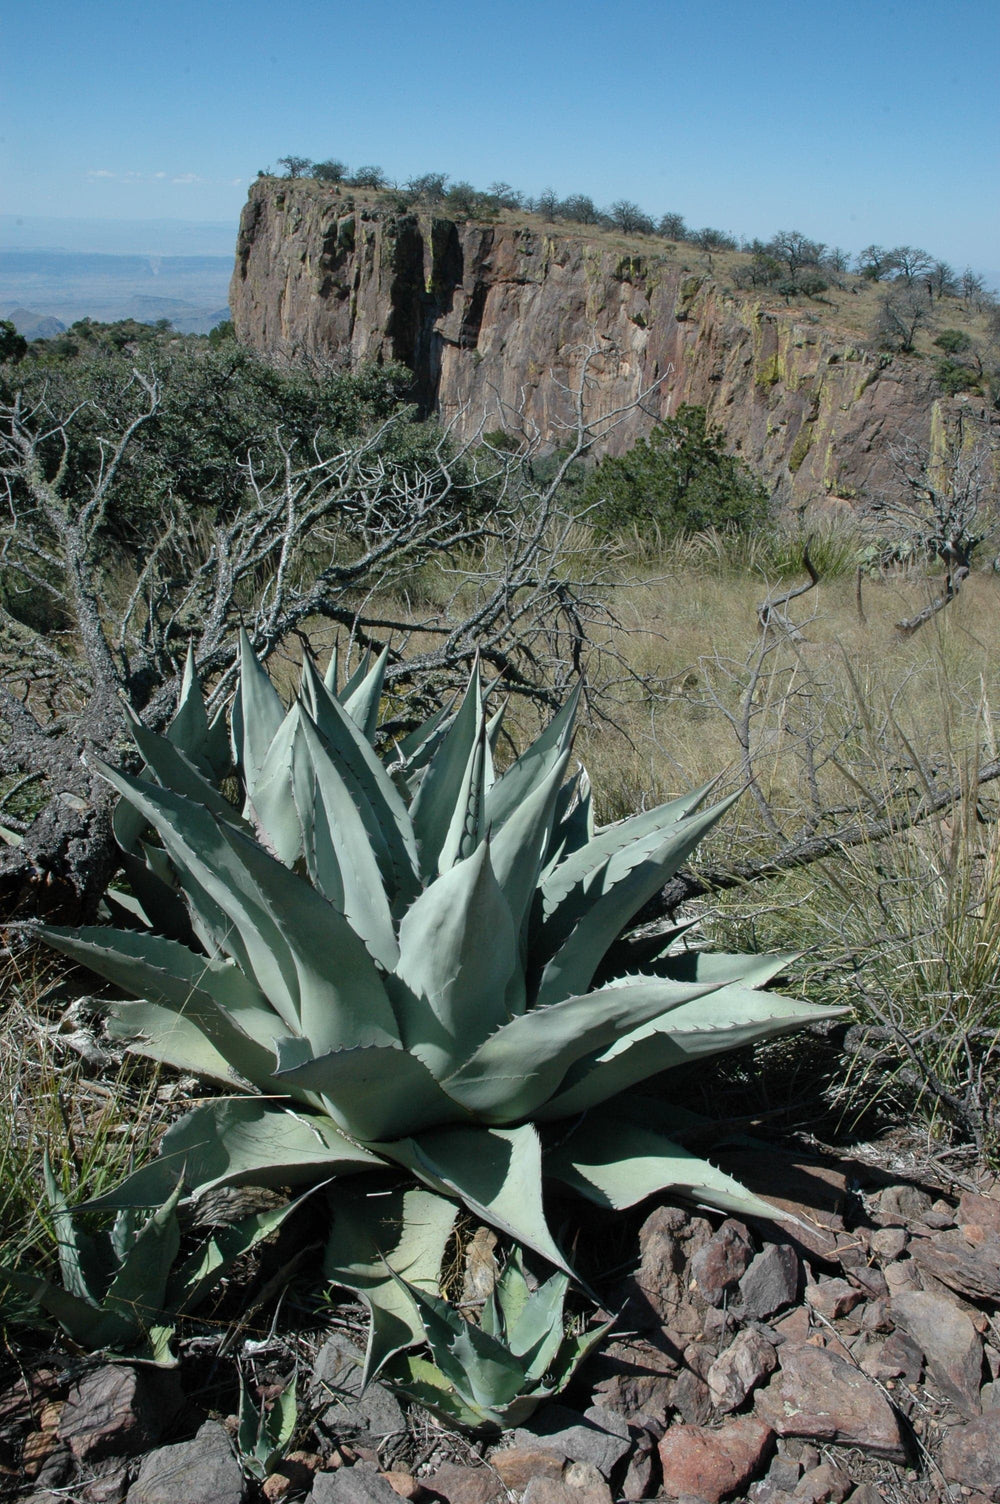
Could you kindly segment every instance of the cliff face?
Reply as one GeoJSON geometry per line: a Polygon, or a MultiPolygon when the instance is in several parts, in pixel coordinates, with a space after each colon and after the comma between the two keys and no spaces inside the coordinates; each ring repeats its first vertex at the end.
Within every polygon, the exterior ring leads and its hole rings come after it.
{"type": "Polygon", "coordinates": [[[887,442],[905,431],[927,443],[944,419],[930,377],[917,364],[860,349],[796,311],[769,311],[745,296],[726,295],[710,278],[689,275],[663,255],[621,254],[596,242],[510,224],[457,223],[428,214],[362,207],[314,182],[263,182],[253,187],[242,218],[230,302],[237,335],[257,348],[290,360],[318,357],[351,366],[374,360],[400,360],[414,371],[416,398],[424,410],[455,424],[459,434],[526,424],[554,446],[570,421],[587,349],[598,349],[588,368],[586,415],[594,421],[627,407],[662,377],[661,384],[595,447],[620,453],[682,402],[703,403],[743,457],[763,474],[782,503],[800,507],[823,498],[849,498],[888,479],[887,442]]]}

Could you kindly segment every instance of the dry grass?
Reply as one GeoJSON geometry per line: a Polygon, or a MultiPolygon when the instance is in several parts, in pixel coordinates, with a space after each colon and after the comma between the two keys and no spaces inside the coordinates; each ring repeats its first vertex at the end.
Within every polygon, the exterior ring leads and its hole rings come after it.
{"type": "Polygon", "coordinates": [[[159,1133],[176,1110],[177,1084],[161,1084],[158,1070],[136,1057],[109,1053],[100,1044],[85,1001],[86,981],[80,972],[67,974],[55,958],[33,949],[4,961],[0,989],[4,1002],[0,1026],[0,1263],[17,1261],[30,1251],[34,1268],[54,1261],[55,1248],[47,1234],[48,1212],[42,1184],[42,1158],[47,1153],[63,1189],[75,1201],[102,1194],[150,1152],[159,1133]]]}
{"type": "MultiPolygon", "coordinates": [[[[757,609],[774,585],[758,574],[700,564],[688,548],[680,570],[668,568],[622,591],[615,608],[632,630],[629,653],[637,669],[655,675],[661,694],[625,706],[621,734],[585,727],[577,745],[598,790],[600,817],[614,819],[721,774],[719,793],[754,784],[698,853],[707,866],[764,858],[803,836],[853,824],[880,809],[902,810],[908,797],[956,783],[972,787],[978,766],[997,757],[994,708],[1000,704],[1000,580],[974,575],[958,599],[919,633],[902,639],[893,625],[925,601],[934,583],[912,577],[865,583],[861,620],[851,576],[828,580],[786,608],[800,635],[773,634],[763,654],[757,609]]],[[[843,855],[725,895],[705,906],[704,929],[716,943],[752,950],[803,950],[798,985],[813,1000],[853,1004],[863,1029],[853,1037],[860,1053],[844,1063],[843,1099],[852,1112],[881,1094],[905,1116],[915,1112],[937,1133],[957,1131],[991,1156],[996,1148],[997,1039],[1000,1035],[1000,908],[997,785],[990,783],[963,805],[905,835],[855,846],[843,855]]]]}

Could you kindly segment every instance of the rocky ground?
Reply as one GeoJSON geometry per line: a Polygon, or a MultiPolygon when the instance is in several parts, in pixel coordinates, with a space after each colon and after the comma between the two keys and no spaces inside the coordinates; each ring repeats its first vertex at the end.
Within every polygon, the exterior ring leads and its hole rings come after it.
{"type": "MultiPolygon", "coordinates": [[[[491,1443],[467,1443],[421,1414],[405,1414],[391,1393],[376,1384],[359,1395],[358,1351],[342,1328],[328,1336],[299,1382],[298,1448],[263,1483],[243,1473],[234,1446],[235,1417],[219,1411],[192,1348],[178,1370],[80,1361],[22,1371],[0,1400],[0,1464],[8,1497],[101,1504],[248,1504],[263,1497],[326,1504],[396,1504],[399,1498],[448,1504],[597,1504],[648,1499],[703,1504],[742,1499],[758,1504],[875,1504],[879,1501],[1000,1500],[1000,1188],[919,1184],[857,1161],[748,1151],[729,1155],[725,1166],[757,1187],[781,1185],[780,1202],[796,1222],[748,1225],[662,1206],[650,1212],[640,1230],[638,1264],[605,1293],[610,1310],[622,1310],[615,1336],[587,1366],[565,1401],[535,1412],[530,1424],[491,1443]]],[[[275,1343],[275,1383],[269,1392],[267,1342],[254,1344],[260,1402],[279,1390],[288,1366],[287,1348],[275,1343]]]]}

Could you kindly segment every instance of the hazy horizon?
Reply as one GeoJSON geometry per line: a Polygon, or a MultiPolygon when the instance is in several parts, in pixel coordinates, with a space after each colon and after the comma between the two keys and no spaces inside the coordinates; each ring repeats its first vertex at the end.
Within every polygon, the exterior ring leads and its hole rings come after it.
{"type": "Polygon", "coordinates": [[[41,0],[40,6],[13,8],[5,23],[0,161],[7,203],[23,217],[235,226],[253,176],[289,153],[381,166],[394,181],[437,170],[484,188],[501,179],[529,195],[586,193],[601,205],[628,198],[656,218],[666,211],[752,239],[788,228],[856,252],[868,243],[918,245],[962,270],[1000,268],[1000,139],[996,77],[1000,48],[1000,9],[993,0],[958,0],[945,10],[934,0],[846,0],[841,6],[789,8],[785,0],[636,0],[612,13],[594,0],[492,0],[489,6],[442,0],[422,22],[403,1],[288,0],[279,18],[260,0],[245,0],[239,11],[182,0],[128,14],[106,0],[41,0]]]}

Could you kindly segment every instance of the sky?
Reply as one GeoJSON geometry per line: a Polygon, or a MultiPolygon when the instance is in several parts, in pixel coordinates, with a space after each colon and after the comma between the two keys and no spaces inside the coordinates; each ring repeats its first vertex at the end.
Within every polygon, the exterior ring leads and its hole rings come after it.
{"type": "MultiPolygon", "coordinates": [[[[526,192],[589,193],[599,205],[630,198],[652,215],[680,211],[692,227],[710,225],[750,238],[789,228],[854,251],[870,243],[919,245],[961,269],[1000,270],[1000,0],[787,0],[488,0],[282,0],[169,0],[35,0],[35,5],[7,6],[0,37],[0,245],[19,244],[16,221],[63,220],[42,243],[82,250],[80,221],[177,221],[211,227],[211,244],[232,240],[250,180],[288,154],[380,165],[397,182],[431,170],[484,187],[502,180],[526,192]]],[[[151,223],[122,248],[163,253],[165,232],[151,223]]]]}

